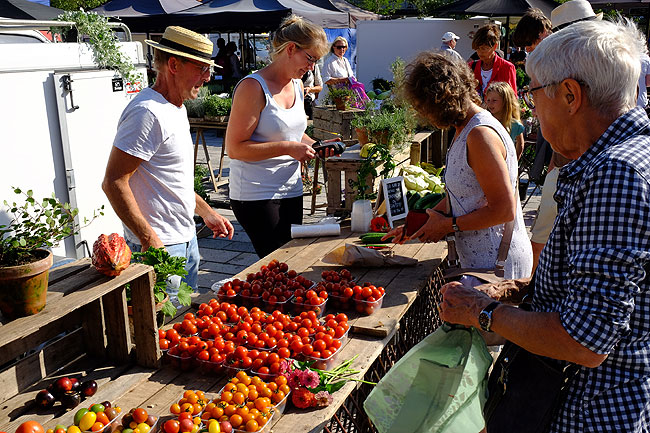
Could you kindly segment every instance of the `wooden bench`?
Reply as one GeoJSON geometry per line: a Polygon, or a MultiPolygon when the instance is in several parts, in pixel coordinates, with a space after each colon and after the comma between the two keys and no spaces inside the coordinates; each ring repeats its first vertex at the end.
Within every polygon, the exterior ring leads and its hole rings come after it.
{"type": "MultiPolygon", "coordinates": [[[[134,310],[135,361],[142,366],[155,367],[160,365],[161,354],[158,345],[153,298],[154,271],[149,265],[133,264],[117,277],[107,277],[96,271],[88,259],[82,259],[55,269],[50,272],[46,307],[38,314],[0,323],[0,385],[4,391],[0,401],[9,399],[75,360],[86,357],[92,357],[99,360],[110,359],[116,364],[131,364],[133,352],[128,320],[125,284],[130,284],[134,310]]],[[[0,421],[4,417],[0,410],[0,421]]]]}

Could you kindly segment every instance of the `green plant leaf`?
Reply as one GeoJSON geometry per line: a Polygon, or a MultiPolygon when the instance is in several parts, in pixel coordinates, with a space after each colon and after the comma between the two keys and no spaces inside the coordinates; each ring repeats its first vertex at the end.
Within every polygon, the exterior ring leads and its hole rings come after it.
{"type": "Polygon", "coordinates": [[[187,283],[183,282],[182,282],[178,290],[178,300],[181,305],[188,306],[191,304],[191,295],[193,292],[192,288],[187,283]]]}
{"type": "Polygon", "coordinates": [[[167,316],[171,317],[175,316],[177,310],[175,306],[169,301],[166,301],[161,310],[165,316],[167,316]]]}

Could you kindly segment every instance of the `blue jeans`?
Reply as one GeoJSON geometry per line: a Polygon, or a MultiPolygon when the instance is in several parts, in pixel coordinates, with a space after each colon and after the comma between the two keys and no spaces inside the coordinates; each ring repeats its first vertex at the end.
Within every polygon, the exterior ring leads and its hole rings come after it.
{"type": "MultiPolygon", "coordinates": [[[[185,268],[188,273],[183,279],[195,292],[198,288],[198,271],[200,259],[200,255],[196,235],[194,235],[192,239],[188,242],[176,244],[165,245],[165,248],[171,256],[184,257],[187,259],[185,268]]],[[[142,248],[141,245],[126,241],[132,251],[140,252],[142,248]]]]}

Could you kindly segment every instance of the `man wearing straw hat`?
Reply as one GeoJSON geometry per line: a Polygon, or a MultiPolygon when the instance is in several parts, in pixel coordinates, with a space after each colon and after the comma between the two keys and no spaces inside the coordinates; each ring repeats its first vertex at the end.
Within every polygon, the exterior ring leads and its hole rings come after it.
{"type": "Polygon", "coordinates": [[[214,44],[206,37],[181,27],[167,27],[160,42],[145,40],[147,44],[154,47],[154,68],[157,73],[155,84],[150,88],[143,89],[127,106],[121,115],[102,186],[113,208],[124,224],[125,238],[134,251],[144,251],[151,247],[157,248],[164,247],[173,256],[187,257],[185,281],[193,288],[197,289],[199,254],[193,215],[198,214],[213,232],[213,237],[232,237],[234,232],[232,224],[216,212],[194,191],[193,146],[184,101],[197,98],[200,87],[209,80],[214,63],[211,59],[214,44]]]}

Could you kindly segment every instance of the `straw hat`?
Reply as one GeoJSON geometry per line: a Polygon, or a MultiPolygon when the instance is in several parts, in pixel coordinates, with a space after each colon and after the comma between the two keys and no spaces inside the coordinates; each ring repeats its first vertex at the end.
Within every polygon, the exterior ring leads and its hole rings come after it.
{"type": "Polygon", "coordinates": [[[176,55],[188,58],[211,65],[216,66],[212,59],[213,43],[207,38],[197,33],[179,26],[170,26],[166,28],[160,43],[152,40],[145,40],[145,43],[157,49],[176,55]]]}
{"type": "Polygon", "coordinates": [[[571,0],[553,9],[551,16],[553,31],[557,31],[573,23],[585,20],[601,20],[603,16],[603,13],[595,14],[591,5],[587,0],[571,0]]]}

